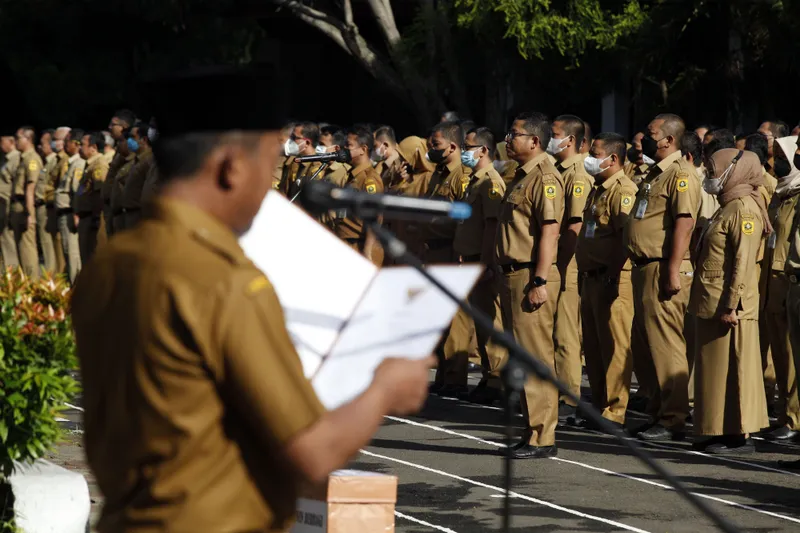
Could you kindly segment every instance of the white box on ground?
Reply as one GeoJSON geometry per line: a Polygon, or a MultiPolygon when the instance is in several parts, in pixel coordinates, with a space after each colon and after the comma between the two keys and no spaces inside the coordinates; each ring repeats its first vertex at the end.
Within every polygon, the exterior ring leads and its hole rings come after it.
{"type": "Polygon", "coordinates": [[[296,522],[289,533],[394,533],[394,511],[397,493],[397,478],[393,476],[370,472],[351,470],[341,470],[332,473],[324,486],[305,489],[297,502],[297,515],[296,522]]]}
{"type": "Polygon", "coordinates": [[[8,480],[14,497],[14,513],[16,524],[24,533],[85,533],[88,529],[91,506],[89,491],[86,481],[82,475],[65,469],[45,460],[38,460],[31,464],[16,463],[14,472],[8,480]]]}

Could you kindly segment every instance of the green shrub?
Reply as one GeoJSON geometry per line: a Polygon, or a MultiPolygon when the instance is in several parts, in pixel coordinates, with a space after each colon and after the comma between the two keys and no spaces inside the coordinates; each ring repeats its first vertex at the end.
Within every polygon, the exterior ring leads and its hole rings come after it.
{"type": "Polygon", "coordinates": [[[29,462],[39,458],[55,444],[60,435],[60,427],[55,417],[79,390],[77,382],[71,377],[70,372],[79,368],[68,310],[69,287],[62,278],[52,279],[48,277],[37,281],[28,280],[22,272],[9,270],[0,279],[0,479],[12,473],[14,461],[29,462]]]}

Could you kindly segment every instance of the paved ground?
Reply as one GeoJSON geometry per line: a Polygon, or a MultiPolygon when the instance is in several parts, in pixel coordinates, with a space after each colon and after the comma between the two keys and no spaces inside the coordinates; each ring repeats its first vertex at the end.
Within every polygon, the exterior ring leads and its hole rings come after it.
{"type": "MultiPolygon", "coordinates": [[[[397,533],[449,532],[470,533],[501,531],[503,476],[501,450],[503,413],[498,409],[431,397],[424,411],[417,417],[388,419],[372,443],[359,454],[352,467],[399,475],[400,483],[397,508],[397,533]]],[[[514,462],[513,532],[547,532],[622,531],[668,533],[716,531],[712,524],[634,458],[611,437],[581,429],[560,426],[557,437],[560,455],[553,459],[514,462]]],[[[758,440],[759,453],[747,457],[719,458],[692,452],[688,443],[647,446],[654,456],[743,531],[772,532],[800,531],[800,474],[781,471],[777,461],[800,458],[800,445],[777,445],[758,440]]],[[[80,410],[68,411],[66,425],[77,431],[52,457],[55,461],[85,472],[79,440],[80,410]]],[[[642,416],[630,412],[629,426],[645,421],[642,416]]],[[[93,487],[93,498],[99,511],[100,498],[93,487]]]]}

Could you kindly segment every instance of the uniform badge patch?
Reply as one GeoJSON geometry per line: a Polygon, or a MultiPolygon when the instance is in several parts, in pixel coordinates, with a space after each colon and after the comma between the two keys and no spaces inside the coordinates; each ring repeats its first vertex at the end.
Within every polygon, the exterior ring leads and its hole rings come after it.
{"type": "Polygon", "coordinates": [[[377,184],[371,181],[366,183],[366,192],[370,194],[375,194],[377,191],[377,184]]]}
{"type": "Polygon", "coordinates": [[[93,170],[93,178],[98,179],[96,178],[100,178],[102,174],[102,170],[99,168],[93,170]]]}
{"type": "Polygon", "coordinates": [[[501,193],[498,187],[497,186],[493,186],[489,191],[488,195],[490,199],[496,199],[501,197],[501,193]]]}
{"type": "Polygon", "coordinates": [[[555,199],[556,195],[556,186],[554,185],[545,185],[544,187],[545,197],[548,199],[555,199]]]}
{"type": "Polygon", "coordinates": [[[270,286],[271,285],[267,278],[263,276],[261,276],[254,279],[248,284],[247,289],[247,294],[254,294],[270,286]]]}
{"type": "Polygon", "coordinates": [[[583,195],[584,191],[584,187],[585,187],[583,182],[576,182],[573,187],[573,195],[577,198],[581,198],[583,195]]]}
{"type": "Polygon", "coordinates": [[[78,168],[75,172],[74,179],[81,180],[81,179],[83,175],[83,170],[79,169],[78,168]]]}
{"type": "Polygon", "coordinates": [[[681,174],[686,174],[684,173],[679,173],[678,177],[677,186],[677,190],[680,192],[684,192],[688,190],[688,176],[683,176],[682,178],[681,174]]]}
{"type": "Polygon", "coordinates": [[[28,170],[33,172],[38,170],[38,164],[35,160],[31,160],[28,165],[28,170]]]}
{"type": "Polygon", "coordinates": [[[621,200],[621,204],[623,208],[629,208],[632,206],[633,196],[629,194],[623,194],[621,200]]]}
{"type": "Polygon", "coordinates": [[[742,223],[742,233],[746,235],[750,235],[753,234],[754,230],[754,225],[752,221],[748,220],[743,220],[742,223]]]}

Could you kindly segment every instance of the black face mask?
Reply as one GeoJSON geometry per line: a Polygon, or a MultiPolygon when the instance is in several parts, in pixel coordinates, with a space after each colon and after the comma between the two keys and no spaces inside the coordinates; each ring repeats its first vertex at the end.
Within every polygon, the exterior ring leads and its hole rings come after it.
{"type": "Polygon", "coordinates": [[[444,161],[444,155],[445,149],[438,149],[440,150],[433,149],[428,150],[428,156],[431,162],[437,165],[444,161]]]}
{"type": "Polygon", "coordinates": [[[654,140],[651,136],[647,135],[643,137],[641,142],[642,146],[642,153],[652,159],[655,159],[658,148],[658,141],[654,140]]]}
{"type": "Polygon", "coordinates": [[[795,154],[794,159],[794,167],[800,169],[800,154],[795,154]]]}
{"type": "Polygon", "coordinates": [[[780,158],[782,159],[775,159],[773,168],[777,178],[782,178],[790,174],[791,170],[791,166],[788,160],[780,158]]]}
{"type": "Polygon", "coordinates": [[[640,156],[640,152],[638,149],[631,147],[628,151],[627,153],[627,157],[628,161],[634,164],[636,164],[640,156]]]}

